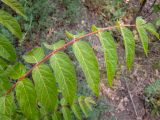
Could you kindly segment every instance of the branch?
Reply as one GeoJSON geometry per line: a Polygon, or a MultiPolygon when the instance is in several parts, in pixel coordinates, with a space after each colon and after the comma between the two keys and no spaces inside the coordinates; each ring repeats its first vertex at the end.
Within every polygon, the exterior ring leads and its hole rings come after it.
{"type": "MultiPolygon", "coordinates": [[[[35,68],[41,64],[46,61],[53,55],[59,51],[72,44],[76,42],[77,41],[78,41],[83,38],[89,36],[96,34],[99,32],[102,32],[106,30],[110,30],[120,27],[118,26],[112,26],[104,28],[103,28],[96,31],[92,32],[89,33],[78,37],[73,39],[65,44],[61,47],[60,47],[55,50],[54,50],[47,55],[40,61],[38,63],[34,64],[32,68],[31,68],[23,75],[19,78],[18,78],[16,83],[12,85],[13,86],[9,89],[7,91],[4,95],[5,96],[11,93],[14,89],[19,81],[20,81],[27,77],[33,70],[35,68]]],[[[123,27],[135,27],[135,25],[120,25],[123,27]]]]}

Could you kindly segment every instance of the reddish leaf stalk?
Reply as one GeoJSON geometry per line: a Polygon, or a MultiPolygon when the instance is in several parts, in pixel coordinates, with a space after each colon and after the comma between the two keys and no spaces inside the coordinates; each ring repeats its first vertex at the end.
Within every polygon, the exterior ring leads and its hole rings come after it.
{"type": "MultiPolygon", "coordinates": [[[[20,81],[27,77],[33,70],[35,68],[41,64],[46,61],[53,55],[59,51],[72,44],[76,42],[77,41],[78,41],[83,38],[89,36],[96,34],[99,32],[102,32],[106,30],[111,30],[116,28],[120,26],[111,26],[109,27],[104,28],[94,31],[95,32],[91,32],[87,34],[83,35],[73,39],[62,46],[58,48],[55,50],[54,50],[47,55],[40,61],[38,63],[34,64],[32,68],[31,68],[23,75],[19,78],[18,78],[16,83],[12,85],[13,86],[9,89],[8,90],[4,95],[5,96],[11,93],[14,89],[19,81],[20,81]]],[[[122,25],[122,27],[135,27],[135,25],[122,25]]]]}

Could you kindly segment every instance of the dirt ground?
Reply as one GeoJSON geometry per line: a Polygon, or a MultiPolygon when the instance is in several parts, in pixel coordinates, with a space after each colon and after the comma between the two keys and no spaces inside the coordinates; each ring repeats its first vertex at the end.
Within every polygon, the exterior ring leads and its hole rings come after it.
{"type": "MultiPolygon", "coordinates": [[[[107,87],[104,81],[106,80],[104,64],[103,55],[100,51],[100,46],[98,38],[92,36],[87,38],[92,44],[100,64],[100,69],[102,74],[100,87],[101,91],[101,95],[99,99],[101,99],[104,103],[102,106],[107,108],[99,112],[99,116],[94,119],[103,120],[160,120],[160,117],[153,117],[150,112],[145,103],[145,99],[143,94],[145,86],[154,81],[160,79],[160,67],[154,67],[159,60],[160,63],[160,42],[155,41],[149,43],[149,52],[148,57],[145,56],[140,42],[137,42],[136,47],[136,54],[135,58],[134,67],[131,71],[128,71],[125,64],[124,49],[121,41],[118,41],[117,45],[117,49],[119,56],[119,66],[117,69],[117,74],[114,80],[114,84],[112,88],[107,87]]],[[[44,31],[46,35],[46,41],[49,43],[55,42],[57,39],[65,37],[57,34],[60,30],[63,34],[64,30],[67,30],[76,33],[75,31],[79,31],[84,30],[87,32],[91,31],[91,25],[95,24],[100,27],[108,26],[104,23],[108,21],[101,22],[98,18],[100,15],[95,12],[91,11],[85,6],[84,6],[82,1],[82,5],[80,11],[81,16],[78,20],[76,24],[68,25],[62,24],[64,23],[59,22],[56,26],[54,25],[44,31]]],[[[149,0],[142,12],[141,15],[144,16],[150,13],[150,6],[153,0],[149,0]]],[[[147,20],[152,20],[158,16],[153,14],[146,17],[147,20]]],[[[130,7],[138,7],[134,0],[131,0],[129,6],[130,7]]],[[[79,74],[81,77],[81,71],[79,74]]],[[[160,3],[159,0],[156,1],[160,3]]]]}

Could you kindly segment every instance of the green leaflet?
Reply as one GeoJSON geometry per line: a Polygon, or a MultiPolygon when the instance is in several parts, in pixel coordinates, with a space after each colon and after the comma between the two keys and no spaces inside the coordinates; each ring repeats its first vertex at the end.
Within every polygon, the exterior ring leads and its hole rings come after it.
{"type": "Polygon", "coordinates": [[[3,71],[1,71],[0,77],[9,77],[9,76],[12,72],[13,71],[12,67],[14,67],[12,65],[8,65],[5,70],[4,68],[3,71]]]}
{"type": "Polygon", "coordinates": [[[59,41],[51,45],[49,45],[46,43],[44,43],[44,45],[47,49],[54,50],[58,48],[63,46],[65,43],[65,41],[63,40],[59,40],[59,41]]]}
{"type": "MultiPolygon", "coordinates": [[[[2,77],[3,74],[4,74],[6,66],[7,67],[7,63],[4,60],[0,59],[0,77],[2,77]]],[[[1,91],[1,85],[0,85],[0,91],[1,91]]],[[[1,82],[1,80],[0,81],[1,82]]],[[[0,93],[1,94],[1,92],[0,93]]],[[[1,83],[0,84],[1,84],[1,83]]]]}
{"type": "Polygon", "coordinates": [[[55,108],[57,103],[58,95],[55,79],[51,70],[47,65],[43,64],[40,65],[33,70],[32,75],[33,79],[35,83],[35,87],[37,95],[37,98],[40,103],[40,105],[41,105],[45,108],[47,112],[52,112],[55,108]]]}
{"type": "Polygon", "coordinates": [[[4,73],[6,66],[7,68],[8,63],[2,59],[0,59],[0,76],[4,73]]]}
{"type": "Polygon", "coordinates": [[[10,7],[15,11],[17,11],[15,12],[22,16],[26,18],[23,7],[21,5],[17,0],[1,0],[1,1],[10,7]]]}
{"type": "Polygon", "coordinates": [[[81,120],[82,118],[80,110],[80,108],[77,104],[76,102],[78,101],[75,101],[74,104],[71,105],[71,108],[77,119],[81,120]]]}
{"type": "Polygon", "coordinates": [[[65,31],[65,35],[70,39],[72,39],[76,36],[75,35],[67,31],[65,31]]]}
{"type": "Polygon", "coordinates": [[[19,108],[18,110],[14,111],[14,113],[11,120],[26,120],[26,118],[22,113],[19,108]],[[20,111],[21,114],[19,114],[20,111]]]}
{"type": "Polygon", "coordinates": [[[20,63],[17,63],[10,68],[11,70],[9,72],[9,77],[13,79],[17,79],[20,78],[24,73],[25,75],[26,69],[24,65],[20,63]]]}
{"type": "Polygon", "coordinates": [[[97,27],[94,25],[93,24],[91,28],[93,32],[97,31],[97,27]]]}
{"type": "Polygon", "coordinates": [[[58,83],[60,89],[64,98],[68,103],[72,104],[74,99],[76,95],[77,89],[77,83],[75,69],[70,59],[66,54],[62,52],[59,52],[57,53],[50,58],[50,62],[51,66],[53,69],[55,74],[56,80],[58,83]]]}
{"type": "Polygon", "coordinates": [[[90,111],[92,111],[92,107],[91,104],[96,104],[94,100],[90,97],[86,97],[84,101],[87,106],[88,107],[90,111]]]}
{"type": "Polygon", "coordinates": [[[38,120],[38,112],[36,104],[37,104],[36,101],[36,95],[34,87],[31,81],[32,80],[30,80],[27,78],[23,80],[18,82],[17,86],[16,87],[16,94],[19,105],[23,113],[27,118],[27,119],[34,120],[38,120]]]}
{"type": "Polygon", "coordinates": [[[87,82],[89,85],[89,86],[92,90],[98,97],[99,93],[99,88],[100,76],[98,67],[98,63],[95,55],[91,47],[90,46],[90,45],[83,41],[79,41],[75,43],[74,42],[72,49],[73,47],[73,51],[83,71],[85,75],[87,82]]]}
{"type": "Polygon", "coordinates": [[[20,26],[15,18],[13,17],[8,13],[2,10],[0,10],[0,24],[1,24],[7,28],[11,33],[21,40],[22,36],[22,34],[20,26]]]}
{"type": "Polygon", "coordinates": [[[84,113],[87,118],[89,114],[89,111],[92,111],[92,104],[95,104],[95,101],[90,97],[80,96],[78,99],[79,106],[77,103],[77,100],[74,101],[74,104],[72,104],[71,108],[73,112],[77,118],[78,119],[82,119],[82,117],[80,109],[80,107],[83,113],[84,113]]]}
{"type": "Polygon", "coordinates": [[[11,83],[10,83],[8,78],[4,77],[0,77],[0,96],[4,95],[11,86],[11,83]]]}
{"type": "Polygon", "coordinates": [[[67,31],[65,31],[66,36],[70,39],[76,38],[81,36],[85,34],[85,32],[83,31],[77,33],[79,34],[75,35],[67,31]]]}
{"type": "Polygon", "coordinates": [[[53,113],[55,114],[52,115],[52,119],[55,120],[62,120],[63,119],[61,114],[59,114],[61,113],[57,111],[53,113]]]}
{"type": "Polygon", "coordinates": [[[23,75],[25,74],[26,70],[25,66],[23,64],[16,62],[18,63],[16,63],[13,65],[9,65],[5,68],[7,69],[5,69],[1,72],[0,73],[1,73],[0,76],[3,77],[8,77],[15,80],[19,78],[23,75]]]}
{"type": "Polygon", "coordinates": [[[147,57],[148,49],[148,41],[149,41],[146,30],[145,29],[146,20],[145,22],[141,17],[137,17],[136,22],[136,27],[140,37],[144,51],[147,57]]]}
{"type": "Polygon", "coordinates": [[[30,51],[24,55],[23,54],[23,58],[26,62],[31,63],[35,63],[39,62],[42,58],[44,58],[45,55],[43,49],[39,47],[37,48],[35,48],[30,51]]]}
{"type": "Polygon", "coordinates": [[[150,32],[159,39],[160,39],[160,35],[157,33],[156,28],[152,25],[154,24],[148,23],[144,25],[144,28],[148,31],[150,32]]]}
{"type": "Polygon", "coordinates": [[[0,66],[0,77],[2,73],[3,75],[4,71],[4,70],[2,66],[0,66]]]}
{"type": "Polygon", "coordinates": [[[132,33],[128,28],[124,27],[120,27],[123,38],[124,43],[125,47],[125,53],[126,59],[126,63],[129,69],[131,69],[131,68],[133,65],[135,53],[135,43],[134,38],[132,33]]]}
{"type": "Polygon", "coordinates": [[[65,120],[71,120],[71,113],[70,109],[69,109],[66,101],[64,100],[66,99],[62,99],[61,101],[62,111],[64,119],[65,120]]]}
{"type": "Polygon", "coordinates": [[[16,54],[15,50],[13,46],[7,38],[1,34],[0,35],[0,57],[1,57],[9,61],[14,62],[16,59],[16,54]]]}
{"type": "Polygon", "coordinates": [[[86,117],[88,117],[89,113],[89,111],[88,107],[85,103],[85,101],[84,103],[85,97],[84,96],[80,96],[78,99],[79,104],[81,109],[85,116],[86,117]]]}
{"type": "Polygon", "coordinates": [[[106,66],[107,76],[109,85],[112,86],[112,82],[114,78],[115,75],[118,62],[118,58],[116,48],[116,46],[113,38],[109,32],[99,32],[98,35],[99,38],[103,48],[104,55],[106,66]]]}
{"type": "Polygon", "coordinates": [[[14,105],[13,100],[13,95],[11,94],[9,95],[0,97],[0,120],[11,120],[11,115],[12,117],[14,107],[12,106],[14,106],[13,103],[14,105]]]}
{"type": "Polygon", "coordinates": [[[43,120],[50,120],[48,118],[48,114],[49,114],[47,110],[46,112],[46,109],[42,106],[40,104],[40,103],[37,104],[41,107],[39,109],[40,113],[40,118],[42,119],[43,117],[43,120]]]}
{"type": "Polygon", "coordinates": [[[2,59],[0,59],[0,66],[4,69],[6,66],[7,68],[8,63],[2,59]]]}

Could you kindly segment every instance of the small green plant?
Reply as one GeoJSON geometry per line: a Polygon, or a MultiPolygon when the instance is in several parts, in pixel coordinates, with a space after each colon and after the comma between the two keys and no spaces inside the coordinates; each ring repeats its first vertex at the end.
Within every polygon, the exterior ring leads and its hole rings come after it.
{"type": "Polygon", "coordinates": [[[52,1],[46,0],[19,0],[19,1],[24,7],[25,13],[27,17],[24,22],[24,19],[20,16],[15,17],[17,18],[20,23],[22,29],[25,33],[23,39],[23,40],[28,41],[34,42],[36,36],[41,36],[40,32],[41,33],[46,30],[46,28],[50,27],[51,26],[53,22],[51,17],[48,16],[52,16],[52,15],[55,10],[53,3],[50,2],[52,1]]]}
{"type": "Polygon", "coordinates": [[[79,17],[80,14],[79,11],[81,9],[80,5],[81,7],[81,3],[80,0],[73,0],[75,1],[71,0],[62,0],[61,3],[63,5],[64,5],[65,12],[64,10],[63,15],[63,19],[67,20],[65,21],[66,23],[67,25],[67,23],[70,24],[76,23],[77,17],[79,17]]]}
{"type": "Polygon", "coordinates": [[[150,108],[152,113],[154,115],[159,115],[160,111],[160,80],[156,80],[156,81],[148,85],[144,90],[145,99],[146,103],[148,106],[149,108],[150,106],[149,110],[150,108]]]}
{"type": "MultiPolygon", "coordinates": [[[[72,44],[72,50],[85,76],[86,81],[89,87],[98,98],[100,91],[99,93],[100,75],[98,61],[94,52],[91,46],[88,42],[84,41],[77,41],[83,38],[89,36],[96,34],[98,37],[102,46],[105,60],[108,83],[111,87],[115,75],[118,62],[118,58],[115,41],[112,36],[111,30],[116,29],[120,32],[123,38],[125,47],[126,63],[130,70],[133,66],[135,50],[135,44],[134,37],[131,30],[127,27],[136,27],[140,37],[145,54],[147,55],[148,51],[148,41],[147,30],[154,35],[159,39],[159,35],[154,27],[151,23],[148,23],[139,16],[136,20],[136,25],[126,25],[119,22],[118,25],[105,28],[98,28],[95,26],[91,27],[93,32],[87,34],[83,34],[73,35],[72,33],[66,32],[66,35],[72,40],[67,43],[63,40],[58,41],[58,42],[51,45],[44,43],[44,46],[52,52],[45,56],[44,47],[39,47],[35,48],[20,57],[23,58],[25,62],[31,64],[32,67],[27,71],[27,67],[21,63],[16,59],[16,53],[13,46],[9,41],[4,35],[0,35],[0,96],[0,119],[4,120],[13,119],[13,120],[20,119],[38,120],[41,119],[61,119],[70,120],[74,118],[81,119],[84,117],[88,117],[89,111],[93,110],[92,109],[92,105],[95,104],[93,98],[86,96],[79,96],[77,93],[77,80],[75,66],[67,53],[59,51],[68,46],[72,44]]],[[[22,33],[19,25],[17,22],[10,14],[3,10],[0,10],[0,24],[6,27],[13,34],[20,39],[22,38],[22,33]]],[[[1,0],[15,10],[16,12],[25,17],[23,10],[19,3],[15,0],[1,0]]]]}

